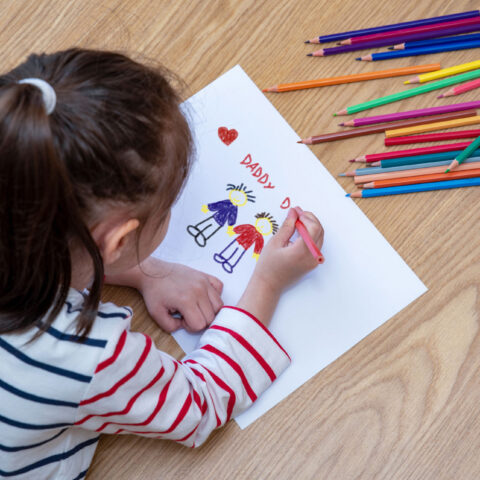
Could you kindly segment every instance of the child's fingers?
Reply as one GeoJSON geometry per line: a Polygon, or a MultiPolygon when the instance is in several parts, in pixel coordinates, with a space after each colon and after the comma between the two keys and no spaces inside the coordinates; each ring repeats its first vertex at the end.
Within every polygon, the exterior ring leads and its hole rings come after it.
{"type": "Polygon", "coordinates": [[[211,285],[219,294],[221,294],[223,290],[223,282],[216,277],[208,274],[206,274],[209,281],[211,285]]]}
{"type": "Polygon", "coordinates": [[[311,237],[320,249],[323,243],[324,231],[322,225],[318,219],[313,213],[309,212],[303,212],[300,219],[305,226],[307,230],[311,237]]]}
{"type": "Polygon", "coordinates": [[[169,333],[173,332],[181,328],[182,324],[181,319],[172,317],[170,313],[167,309],[162,309],[155,315],[154,319],[159,326],[164,330],[169,333]]]}
{"type": "Polygon", "coordinates": [[[219,293],[215,288],[211,287],[210,286],[207,291],[209,299],[212,305],[212,306],[215,313],[216,315],[223,306],[223,302],[219,293]]]}
{"type": "Polygon", "coordinates": [[[280,227],[277,233],[272,239],[273,243],[279,245],[284,246],[288,245],[289,240],[295,231],[295,223],[298,218],[298,214],[296,210],[292,208],[289,211],[286,218],[283,223],[280,227]]]}
{"type": "Polygon", "coordinates": [[[206,328],[208,324],[204,314],[198,303],[193,306],[189,306],[182,309],[182,313],[184,324],[185,329],[190,332],[197,332],[206,328]]]}

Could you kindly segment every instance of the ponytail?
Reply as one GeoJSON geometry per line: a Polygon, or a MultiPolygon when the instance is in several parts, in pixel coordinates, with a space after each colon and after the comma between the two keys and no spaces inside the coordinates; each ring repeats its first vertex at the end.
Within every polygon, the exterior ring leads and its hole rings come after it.
{"type": "Polygon", "coordinates": [[[40,88],[30,84],[11,83],[0,88],[0,334],[28,327],[35,323],[42,330],[46,330],[59,313],[66,299],[70,285],[72,270],[70,248],[73,241],[81,243],[92,259],[95,274],[91,291],[77,320],[78,333],[86,336],[96,315],[103,278],[103,265],[100,253],[83,220],[66,170],[55,150],[49,118],[40,88]]]}

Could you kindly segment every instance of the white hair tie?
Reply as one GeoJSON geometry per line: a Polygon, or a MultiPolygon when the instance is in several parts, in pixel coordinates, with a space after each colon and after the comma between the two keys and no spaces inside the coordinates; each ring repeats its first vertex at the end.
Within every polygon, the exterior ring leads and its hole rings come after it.
{"type": "Polygon", "coordinates": [[[54,111],[56,104],[56,95],[55,91],[51,85],[43,79],[37,78],[26,78],[17,82],[20,84],[30,84],[35,86],[41,90],[44,103],[47,115],[49,115],[54,111]]]}

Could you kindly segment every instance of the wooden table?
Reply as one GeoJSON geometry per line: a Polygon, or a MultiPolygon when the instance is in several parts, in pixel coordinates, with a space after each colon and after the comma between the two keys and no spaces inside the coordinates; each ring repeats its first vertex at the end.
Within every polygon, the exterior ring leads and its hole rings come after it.
{"type": "MultiPolygon", "coordinates": [[[[472,188],[357,201],[360,207],[429,288],[429,291],[243,431],[233,422],[214,434],[203,447],[193,450],[165,441],[153,441],[132,436],[102,437],[87,479],[336,479],[480,479],[480,338],[478,334],[480,303],[480,190],[472,188]]],[[[185,97],[198,91],[238,62],[261,89],[277,83],[440,61],[444,67],[478,59],[478,49],[377,63],[354,62],[355,53],[327,58],[305,58],[315,48],[302,42],[316,35],[476,9],[477,2],[461,0],[402,2],[338,0],[225,1],[107,0],[103,1],[6,0],[0,2],[3,67],[5,71],[25,58],[28,53],[63,49],[74,45],[125,50],[138,59],[159,61],[180,75],[188,85],[185,97]]],[[[330,114],[346,106],[402,89],[402,79],[396,78],[281,94],[268,94],[271,101],[301,137],[338,129],[330,114]]],[[[361,154],[383,151],[381,135],[375,135],[311,147],[313,151],[334,176],[348,168],[347,160],[361,154]]],[[[181,359],[183,353],[172,338],[155,327],[146,313],[140,296],[132,290],[107,286],[103,299],[133,306],[136,313],[132,328],[150,334],[160,348],[181,359]]],[[[429,106],[434,104],[435,92],[375,109],[376,114],[429,106]]],[[[444,102],[469,101],[478,97],[475,91],[444,102]]],[[[346,191],[354,191],[351,179],[338,179],[346,191]]]]}

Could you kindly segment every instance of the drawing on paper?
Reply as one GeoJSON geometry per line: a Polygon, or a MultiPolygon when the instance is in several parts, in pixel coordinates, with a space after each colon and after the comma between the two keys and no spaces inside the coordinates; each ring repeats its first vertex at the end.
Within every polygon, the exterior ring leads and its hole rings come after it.
{"type": "Polygon", "coordinates": [[[203,213],[211,213],[211,215],[195,225],[188,225],[187,232],[193,237],[198,246],[205,247],[208,240],[216,233],[227,223],[230,227],[236,223],[238,208],[244,206],[249,202],[254,203],[256,197],[252,194],[252,190],[247,190],[247,188],[243,183],[237,186],[233,184],[227,184],[228,199],[203,205],[201,209],[203,213]]]}
{"type": "Polygon", "coordinates": [[[255,215],[255,225],[246,224],[238,225],[234,227],[228,226],[227,233],[232,236],[237,234],[237,237],[232,241],[219,253],[214,254],[214,259],[217,263],[221,264],[223,269],[228,273],[233,273],[233,270],[250,247],[254,244],[253,258],[257,259],[263,248],[264,242],[264,237],[276,233],[278,229],[278,225],[273,216],[266,212],[255,215]]]}
{"type": "Polygon", "coordinates": [[[218,135],[220,139],[224,144],[228,146],[234,141],[235,141],[238,136],[238,131],[234,129],[230,129],[230,130],[226,127],[219,127],[218,130],[218,135]]]}

